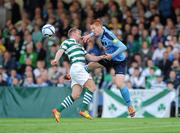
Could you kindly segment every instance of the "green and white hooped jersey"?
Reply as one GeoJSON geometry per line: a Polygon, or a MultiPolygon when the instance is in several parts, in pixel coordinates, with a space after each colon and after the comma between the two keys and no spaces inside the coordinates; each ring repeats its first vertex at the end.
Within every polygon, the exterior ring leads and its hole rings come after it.
{"type": "Polygon", "coordinates": [[[76,42],[76,40],[72,39],[68,39],[64,41],[61,43],[60,49],[63,49],[67,55],[69,59],[71,64],[79,62],[84,63],[86,62],[85,56],[87,53],[82,45],[76,42]]]}

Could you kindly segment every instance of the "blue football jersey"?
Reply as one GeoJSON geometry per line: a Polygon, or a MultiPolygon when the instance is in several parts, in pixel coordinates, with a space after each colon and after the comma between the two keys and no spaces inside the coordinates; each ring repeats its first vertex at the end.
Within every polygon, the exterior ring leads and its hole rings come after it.
{"type": "MultiPolygon", "coordinates": [[[[99,38],[102,44],[106,49],[105,53],[109,54],[113,54],[117,49],[123,45],[124,47],[124,44],[117,38],[113,32],[109,30],[105,27],[103,26],[104,31],[103,33],[99,38]]],[[[113,61],[124,61],[126,57],[124,53],[121,53],[112,58],[113,61]]]]}

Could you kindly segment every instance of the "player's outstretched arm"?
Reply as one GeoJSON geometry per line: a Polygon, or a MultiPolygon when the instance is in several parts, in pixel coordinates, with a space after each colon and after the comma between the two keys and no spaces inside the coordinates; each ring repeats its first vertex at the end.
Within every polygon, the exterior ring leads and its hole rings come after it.
{"type": "Polygon", "coordinates": [[[94,33],[92,31],[90,34],[83,36],[82,35],[82,40],[85,44],[86,43],[88,42],[90,38],[94,36],[94,33]]]}
{"type": "Polygon", "coordinates": [[[98,56],[90,55],[92,54],[87,54],[86,53],[85,58],[89,61],[95,62],[100,61],[100,60],[105,58],[105,55],[98,56]]]}
{"type": "Polygon", "coordinates": [[[63,49],[59,49],[56,54],[54,60],[51,61],[51,65],[57,65],[59,60],[63,54],[64,52],[64,50],[63,49]]]}

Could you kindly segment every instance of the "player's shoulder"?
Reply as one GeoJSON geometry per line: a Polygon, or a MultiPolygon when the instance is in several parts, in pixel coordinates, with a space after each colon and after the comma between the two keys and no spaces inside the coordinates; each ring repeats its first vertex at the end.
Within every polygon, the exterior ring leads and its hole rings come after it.
{"type": "Polygon", "coordinates": [[[65,45],[68,46],[73,43],[74,43],[74,41],[70,39],[68,39],[64,40],[61,44],[61,45],[65,45]]]}
{"type": "Polygon", "coordinates": [[[104,34],[106,37],[107,38],[110,40],[113,40],[117,38],[113,32],[109,29],[107,27],[103,26],[104,31],[105,30],[104,34]]]}
{"type": "Polygon", "coordinates": [[[71,42],[70,39],[67,39],[63,41],[62,44],[69,44],[71,42]]]}

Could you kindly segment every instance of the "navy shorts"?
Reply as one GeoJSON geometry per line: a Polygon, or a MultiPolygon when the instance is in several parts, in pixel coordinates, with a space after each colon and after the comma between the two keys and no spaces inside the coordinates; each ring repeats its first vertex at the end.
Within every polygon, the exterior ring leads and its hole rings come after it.
{"type": "Polygon", "coordinates": [[[102,65],[108,70],[111,70],[109,69],[114,68],[115,72],[115,74],[124,74],[125,76],[126,70],[126,61],[127,63],[126,59],[123,61],[115,61],[109,60],[111,61],[104,59],[102,61],[101,59],[98,63],[102,65]]]}

